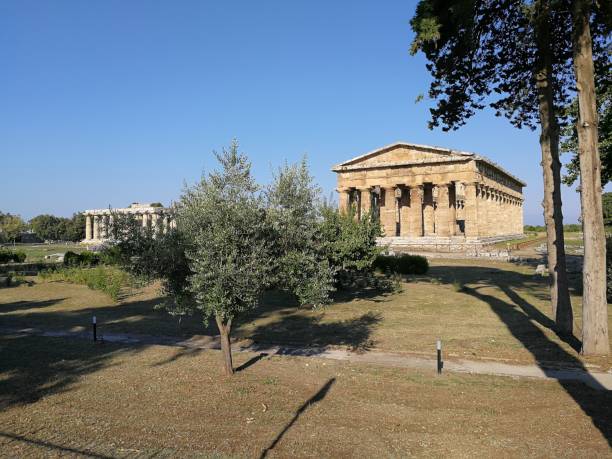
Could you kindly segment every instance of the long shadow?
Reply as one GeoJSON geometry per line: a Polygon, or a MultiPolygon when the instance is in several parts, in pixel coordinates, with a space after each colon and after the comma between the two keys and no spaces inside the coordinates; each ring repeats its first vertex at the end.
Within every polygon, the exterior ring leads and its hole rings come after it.
{"type": "Polygon", "coordinates": [[[72,454],[99,459],[112,459],[112,457],[98,454],[86,451],[68,447],[64,447],[56,444],[44,441],[32,439],[21,435],[12,434],[7,432],[0,432],[0,436],[8,439],[22,442],[39,447],[54,450],[61,454],[72,454]]]}
{"type": "Polygon", "coordinates": [[[322,322],[322,316],[301,316],[297,315],[281,316],[277,321],[259,326],[252,333],[253,340],[257,343],[270,343],[300,346],[307,346],[313,348],[315,353],[318,347],[322,348],[335,345],[348,346],[352,351],[362,352],[367,351],[376,343],[370,338],[375,328],[382,320],[382,315],[369,312],[358,317],[346,320],[331,322],[322,322]]]}
{"type": "MultiPolygon", "coordinates": [[[[551,355],[563,355],[563,361],[571,363],[574,368],[587,372],[581,361],[567,352],[556,343],[547,338],[540,328],[533,324],[523,312],[516,309],[514,305],[487,294],[480,293],[478,288],[465,287],[464,292],[488,304],[492,310],[506,325],[512,334],[523,343],[525,347],[535,358],[538,365],[548,376],[555,377],[547,363],[551,360],[551,355]],[[545,346],[533,345],[534,341],[547,344],[545,346]]],[[[593,423],[605,437],[611,447],[612,445],[612,419],[610,415],[610,408],[612,404],[612,393],[604,389],[598,390],[590,388],[600,386],[594,378],[590,378],[588,387],[581,383],[560,379],[556,380],[591,419],[593,423]]]]}
{"type": "Polygon", "coordinates": [[[555,333],[562,341],[571,346],[574,351],[580,352],[581,348],[581,341],[573,335],[561,334],[557,332],[554,321],[546,316],[538,309],[528,302],[517,293],[509,287],[504,285],[500,285],[501,290],[532,319],[549,330],[556,332],[555,333]]]}
{"type": "Polygon", "coordinates": [[[306,401],[296,412],[293,417],[279,433],[268,447],[264,449],[259,459],[265,458],[268,454],[278,443],[286,433],[306,410],[311,406],[319,402],[324,399],[331,387],[335,382],[335,378],[331,378],[323,385],[319,391],[306,401]]]}
{"type": "Polygon", "coordinates": [[[126,352],[137,353],[144,347],[131,345],[127,347],[111,344],[98,345],[88,341],[21,335],[22,334],[4,335],[0,334],[0,372],[3,376],[0,380],[0,410],[15,406],[31,404],[46,396],[72,390],[82,377],[112,365],[111,360],[116,356],[126,352]]]}
{"type": "Polygon", "coordinates": [[[56,298],[54,299],[45,300],[39,301],[17,301],[6,303],[0,304],[0,314],[13,312],[23,310],[36,309],[45,308],[59,303],[66,298],[56,298]]]}
{"type": "Polygon", "coordinates": [[[253,365],[267,356],[268,356],[268,354],[264,352],[261,353],[257,355],[258,356],[253,357],[242,364],[235,369],[236,372],[240,372],[245,370],[253,365]]]}

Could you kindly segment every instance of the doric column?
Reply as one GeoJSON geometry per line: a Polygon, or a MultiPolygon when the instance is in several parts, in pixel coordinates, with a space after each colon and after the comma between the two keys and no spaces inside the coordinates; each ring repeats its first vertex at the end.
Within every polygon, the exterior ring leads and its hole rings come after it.
{"type": "MultiPolygon", "coordinates": [[[[338,200],[339,208],[340,213],[347,213],[349,209],[350,203],[350,188],[338,188],[337,191],[339,194],[339,202],[338,200]]],[[[166,223],[167,225],[167,217],[165,217],[166,223]]]]}
{"type": "Polygon", "coordinates": [[[86,235],[85,236],[85,240],[89,240],[93,239],[92,234],[92,216],[90,215],[86,215],[85,218],[85,231],[86,235]]]}
{"type": "Polygon", "coordinates": [[[360,197],[359,201],[361,206],[360,217],[363,216],[371,211],[371,187],[366,187],[364,188],[359,188],[360,197]]]}
{"type": "Polygon", "coordinates": [[[157,231],[158,223],[159,214],[155,213],[151,215],[151,228],[154,230],[152,231],[157,231]]]}
{"type": "MultiPolygon", "coordinates": [[[[478,184],[475,182],[470,183],[466,183],[464,187],[465,189],[465,201],[464,205],[465,225],[465,236],[468,238],[475,238],[479,237],[479,224],[478,217],[480,216],[477,198],[477,188],[478,184]]],[[[485,192],[484,188],[481,188],[481,193],[485,192]]]]}
{"type": "Polygon", "coordinates": [[[100,218],[100,227],[101,239],[106,239],[108,236],[108,222],[107,218],[109,218],[105,215],[101,215],[100,218]]]}
{"type": "Polygon", "coordinates": [[[410,188],[410,197],[409,220],[409,228],[408,232],[411,237],[423,237],[423,185],[419,185],[410,188]]]}
{"type": "Polygon", "coordinates": [[[449,235],[454,237],[457,233],[457,223],[456,200],[457,202],[456,186],[453,182],[449,186],[449,235]]]}
{"type": "Polygon", "coordinates": [[[384,189],[384,206],[380,210],[380,222],[385,234],[385,236],[390,237],[396,236],[396,208],[395,187],[386,186],[384,189]]]}
{"type": "Polygon", "coordinates": [[[149,215],[147,213],[143,213],[142,216],[142,225],[144,228],[148,227],[148,223],[149,215]]]}
{"type": "Polygon", "coordinates": [[[450,236],[450,211],[449,188],[449,184],[436,184],[438,190],[437,199],[437,204],[435,212],[435,227],[436,235],[442,237],[446,237],[450,236]]]}
{"type": "Polygon", "coordinates": [[[162,231],[165,235],[166,234],[169,228],[169,220],[167,215],[164,215],[162,219],[162,231]]]}
{"type": "Polygon", "coordinates": [[[93,239],[95,240],[99,240],[100,238],[99,218],[98,215],[94,215],[93,218],[93,239]]]}

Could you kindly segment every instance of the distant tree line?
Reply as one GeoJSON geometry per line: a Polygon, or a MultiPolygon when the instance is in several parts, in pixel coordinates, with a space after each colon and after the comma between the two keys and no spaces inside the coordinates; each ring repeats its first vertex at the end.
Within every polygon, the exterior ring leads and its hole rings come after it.
{"type": "Polygon", "coordinates": [[[77,213],[70,218],[62,217],[46,214],[39,215],[26,222],[18,215],[0,212],[0,243],[20,242],[23,234],[30,231],[36,235],[41,240],[66,241],[76,242],[85,238],[85,219],[84,215],[77,213]]]}

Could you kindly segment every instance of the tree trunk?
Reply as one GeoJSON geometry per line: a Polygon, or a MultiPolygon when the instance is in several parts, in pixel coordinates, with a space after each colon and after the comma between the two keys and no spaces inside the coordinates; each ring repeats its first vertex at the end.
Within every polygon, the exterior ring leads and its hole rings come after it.
{"type": "Polygon", "coordinates": [[[552,313],[556,324],[557,332],[564,334],[573,334],[573,315],[567,280],[561,193],[561,164],[559,158],[559,127],[554,104],[552,59],[550,45],[550,15],[548,2],[544,0],[538,3],[538,9],[536,21],[536,38],[538,50],[538,66],[536,76],[536,81],[538,92],[539,113],[541,128],[540,141],[542,160],[544,191],[543,207],[547,238],[547,253],[552,313]]]}
{"type": "Polygon", "coordinates": [[[231,326],[231,319],[227,320],[227,321],[224,325],[223,320],[218,314],[216,317],[216,321],[220,334],[221,347],[225,373],[226,375],[230,376],[234,373],[233,366],[231,350],[230,336],[231,326]]]}
{"type": "Polygon", "coordinates": [[[609,354],[609,348],[606,291],[606,250],[602,208],[601,165],[598,148],[598,118],[597,114],[591,39],[589,21],[591,1],[577,0],[574,3],[573,57],[578,96],[579,112],[577,123],[578,147],[580,167],[581,200],[584,244],[582,354],[586,355],[597,354],[609,354]]]}

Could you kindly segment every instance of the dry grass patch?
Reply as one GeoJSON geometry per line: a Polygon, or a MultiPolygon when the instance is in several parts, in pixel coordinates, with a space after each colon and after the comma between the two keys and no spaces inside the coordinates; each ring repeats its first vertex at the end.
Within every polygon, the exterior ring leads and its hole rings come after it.
{"type": "MultiPolygon", "coordinates": [[[[484,456],[531,456],[592,457],[609,455],[610,425],[607,409],[612,401],[610,393],[596,392],[581,385],[561,385],[551,382],[464,375],[435,376],[426,373],[305,358],[273,357],[260,360],[228,379],[221,376],[220,355],[214,351],[196,352],[158,346],[133,348],[48,338],[4,336],[0,341],[0,455],[13,457],[82,454],[116,457],[143,455],[217,457],[260,457],[266,450],[270,457],[327,457],[484,456]]],[[[237,354],[238,365],[252,359],[255,355],[237,354]]]]}
{"type": "MultiPolygon", "coordinates": [[[[454,358],[501,359],[524,363],[562,362],[567,365],[582,366],[589,363],[609,370],[611,358],[593,357],[586,359],[579,355],[579,341],[575,338],[560,338],[553,332],[549,312],[547,279],[533,274],[533,267],[491,261],[447,260],[433,260],[429,275],[406,277],[400,293],[383,293],[371,290],[337,292],[335,303],[321,311],[297,308],[291,297],[278,293],[268,294],[262,307],[234,327],[235,339],[249,339],[261,342],[307,345],[344,346],[359,350],[376,348],[388,351],[422,353],[434,356],[436,338],[443,339],[445,356],[454,358]]],[[[82,330],[89,327],[92,315],[97,315],[100,333],[129,333],[159,335],[178,335],[217,334],[215,327],[204,328],[200,316],[185,319],[180,330],[175,320],[152,307],[160,301],[155,285],[145,288],[115,304],[104,294],[71,284],[37,282],[32,287],[24,286],[0,290],[0,320],[4,326],[32,327],[82,330]]],[[[580,296],[573,294],[576,336],[580,337],[581,315],[580,296]]]]}

